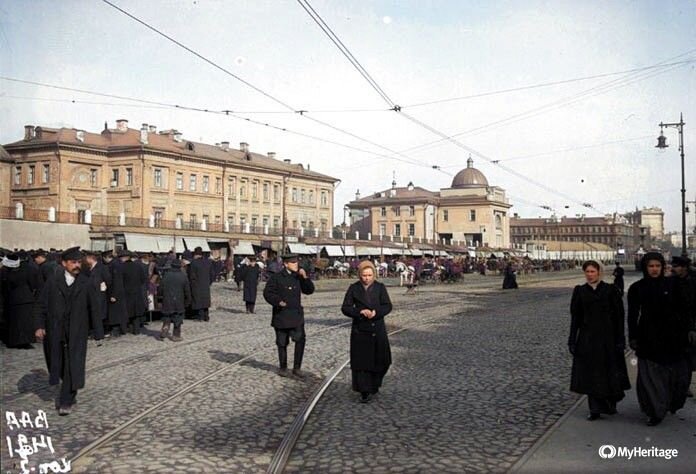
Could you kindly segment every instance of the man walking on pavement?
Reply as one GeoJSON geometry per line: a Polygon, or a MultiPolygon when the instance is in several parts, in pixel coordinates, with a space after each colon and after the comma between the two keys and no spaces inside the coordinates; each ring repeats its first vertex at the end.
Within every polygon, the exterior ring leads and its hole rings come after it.
{"type": "Polygon", "coordinates": [[[209,321],[209,308],[211,305],[211,292],[210,287],[214,279],[212,263],[209,259],[203,257],[202,247],[195,247],[194,252],[193,259],[190,264],[188,272],[190,281],[192,302],[192,309],[195,313],[195,316],[198,321],[209,321]]]}
{"type": "Polygon", "coordinates": [[[265,300],[272,305],[272,325],[275,329],[279,360],[279,366],[278,375],[288,377],[287,362],[287,347],[291,338],[295,343],[293,366],[293,374],[300,379],[306,378],[301,368],[305,345],[304,316],[303,308],[301,304],[301,293],[309,295],[314,292],[314,285],[304,269],[298,269],[298,257],[294,254],[285,254],[283,258],[284,267],[280,272],[273,274],[267,283],[263,295],[265,300]]]}
{"type": "Polygon", "coordinates": [[[99,313],[101,320],[100,324],[104,324],[106,318],[106,314],[108,302],[107,290],[111,283],[110,271],[100,262],[99,255],[92,251],[85,251],[85,261],[88,267],[84,274],[89,278],[90,283],[97,293],[99,305],[99,313]]]}
{"type": "Polygon", "coordinates": [[[74,247],[63,252],[61,256],[62,272],[58,272],[47,281],[43,288],[35,309],[36,339],[43,341],[50,385],[56,385],[62,380],[57,406],[60,416],[69,415],[76,400],[77,390],[83,388],[85,383],[85,365],[89,327],[91,322],[94,329],[94,339],[100,341],[103,337],[101,315],[99,311],[98,295],[85,276],[80,274],[80,268],[82,257],[79,247],[74,247]]]}
{"type": "Polygon", "coordinates": [[[168,337],[171,321],[174,325],[173,334],[171,338],[172,342],[178,342],[182,340],[181,333],[181,326],[183,322],[186,308],[190,303],[191,297],[191,293],[187,276],[181,269],[181,260],[173,260],[170,264],[172,270],[166,271],[158,288],[158,293],[162,298],[162,317],[163,325],[159,336],[159,340],[163,340],[168,337]]]}

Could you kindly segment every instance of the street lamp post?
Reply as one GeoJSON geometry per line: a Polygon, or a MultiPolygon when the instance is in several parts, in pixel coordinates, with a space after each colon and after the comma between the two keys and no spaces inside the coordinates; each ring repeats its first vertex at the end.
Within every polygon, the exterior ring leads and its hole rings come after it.
{"type": "Polygon", "coordinates": [[[684,257],[688,256],[687,250],[686,227],[686,197],[685,180],[684,157],[683,128],[685,124],[683,120],[683,114],[680,114],[680,122],[676,123],[660,123],[661,131],[656,148],[663,149],[667,148],[666,138],[663,134],[663,127],[673,127],[678,129],[679,133],[679,147],[681,159],[681,180],[682,222],[682,256],[684,257]]]}

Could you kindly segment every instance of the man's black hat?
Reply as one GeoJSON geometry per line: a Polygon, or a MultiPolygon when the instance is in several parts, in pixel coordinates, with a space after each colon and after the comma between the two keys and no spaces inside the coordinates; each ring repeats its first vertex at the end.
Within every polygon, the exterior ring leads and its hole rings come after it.
{"type": "Polygon", "coordinates": [[[181,260],[177,259],[175,259],[170,262],[170,266],[173,268],[181,268],[182,264],[181,260]]]}
{"type": "Polygon", "coordinates": [[[111,250],[106,250],[101,253],[102,257],[113,257],[113,251],[111,250]]]}
{"type": "Polygon", "coordinates": [[[77,246],[68,249],[61,253],[61,260],[65,261],[72,260],[81,260],[83,256],[79,246],[77,246]]]}
{"type": "Polygon", "coordinates": [[[129,251],[125,249],[121,249],[117,252],[117,256],[120,257],[130,257],[130,255],[131,255],[129,251]]]}
{"type": "Polygon", "coordinates": [[[672,259],[671,264],[672,266],[676,266],[689,267],[691,263],[690,259],[687,257],[678,256],[674,256],[672,259]]]}
{"type": "Polygon", "coordinates": [[[45,257],[47,256],[47,252],[44,250],[40,248],[33,252],[32,257],[35,258],[41,256],[45,257]]]}
{"type": "Polygon", "coordinates": [[[287,253],[282,255],[282,258],[284,262],[297,262],[298,260],[298,254],[292,253],[287,253]]]}
{"type": "Polygon", "coordinates": [[[194,255],[203,255],[203,252],[202,247],[198,246],[199,247],[195,247],[194,251],[194,255]]]}

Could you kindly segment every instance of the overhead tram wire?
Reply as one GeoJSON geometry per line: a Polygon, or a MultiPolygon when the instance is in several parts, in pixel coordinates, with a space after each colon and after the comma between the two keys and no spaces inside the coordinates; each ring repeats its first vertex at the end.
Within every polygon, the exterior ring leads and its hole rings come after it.
{"type": "MultiPolygon", "coordinates": [[[[242,116],[230,110],[217,110],[173,104],[106,93],[73,88],[42,83],[34,81],[28,81],[0,76],[0,80],[6,80],[21,83],[25,83],[37,86],[82,93],[84,94],[115,98],[133,102],[147,104],[142,108],[150,108],[154,107],[163,108],[167,108],[184,111],[222,115],[257,125],[269,128],[290,134],[337,146],[347,149],[379,157],[383,159],[387,159],[427,168],[432,167],[420,161],[407,161],[398,157],[377,152],[297,131],[265,122],[242,116]]],[[[111,104],[115,106],[137,107],[137,104],[111,104]]],[[[83,103],[83,102],[69,99],[65,99],[72,103],[83,103]]],[[[32,100],[37,100],[34,98],[26,98],[32,100]]],[[[96,105],[88,103],[86,105],[96,105]]]]}
{"type": "Polygon", "coordinates": [[[402,108],[412,108],[445,103],[485,97],[515,92],[566,84],[583,81],[642,71],[666,66],[679,65],[694,62],[694,60],[686,60],[669,64],[659,65],[653,65],[636,68],[620,71],[592,75],[535,84],[473,94],[461,96],[403,105],[402,108]]]}
{"type": "MultiPolygon", "coordinates": [[[[398,105],[394,105],[394,111],[415,124],[433,133],[478,156],[489,162],[493,163],[496,161],[487,157],[481,153],[467,146],[429,125],[417,119],[404,111],[398,105]]],[[[553,194],[560,196],[570,201],[586,207],[588,203],[584,203],[563,193],[545,185],[503,165],[499,165],[499,167],[511,174],[553,194]]],[[[329,33],[329,27],[324,28],[321,26],[326,24],[324,20],[312,9],[312,14],[308,9],[304,7],[304,3],[308,4],[306,0],[298,1],[305,10],[320,27],[325,34],[331,38],[333,42],[347,58],[353,56],[348,50],[348,54],[341,48],[337,45],[344,44],[338,40],[334,40],[332,36],[336,36],[333,32],[329,33]]],[[[356,61],[350,61],[352,65],[358,70],[363,69],[356,61]]],[[[377,92],[382,91],[382,88],[376,85],[377,92]]],[[[368,74],[360,74],[367,79],[368,74]]],[[[384,99],[391,103],[391,99],[384,99]]]]}
{"type": "Polygon", "coordinates": [[[396,155],[400,156],[406,160],[410,160],[414,165],[416,160],[398,151],[389,148],[351,132],[340,128],[331,124],[308,115],[307,111],[294,107],[256,86],[192,49],[151,25],[125,10],[108,0],[102,0],[102,2],[122,13],[140,24],[202,60],[217,69],[242,83],[248,87],[276,103],[289,110],[295,112],[306,119],[338,132],[344,134],[375,147],[396,155]]]}

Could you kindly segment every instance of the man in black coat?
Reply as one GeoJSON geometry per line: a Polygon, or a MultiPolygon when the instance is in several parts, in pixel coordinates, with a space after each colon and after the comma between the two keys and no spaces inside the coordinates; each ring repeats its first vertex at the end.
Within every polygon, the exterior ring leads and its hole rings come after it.
{"type": "Polygon", "coordinates": [[[99,255],[92,251],[85,251],[85,260],[87,268],[85,274],[88,278],[92,287],[98,293],[99,310],[99,314],[102,321],[101,323],[102,327],[106,316],[106,310],[108,303],[108,295],[107,290],[111,283],[111,278],[110,273],[100,260],[99,255]]]}
{"type": "Polygon", "coordinates": [[[170,264],[171,269],[164,274],[158,288],[158,294],[162,299],[162,317],[163,325],[159,337],[160,340],[164,340],[168,335],[171,321],[175,324],[171,340],[175,342],[181,341],[181,327],[184,318],[186,307],[190,304],[191,298],[191,294],[188,279],[186,275],[181,269],[181,261],[177,260],[173,260],[170,264]]]}
{"type": "Polygon", "coordinates": [[[295,342],[293,366],[293,374],[300,379],[304,378],[301,368],[305,345],[304,312],[301,303],[301,293],[308,295],[314,293],[314,285],[303,268],[298,270],[298,259],[296,254],[288,254],[283,256],[284,269],[277,273],[273,274],[267,283],[263,293],[264,299],[273,306],[271,326],[275,328],[279,359],[279,376],[288,376],[287,363],[287,348],[290,338],[295,342]]]}
{"type": "Polygon", "coordinates": [[[45,282],[54,274],[60,269],[60,265],[56,261],[52,259],[48,259],[48,255],[45,250],[40,249],[33,253],[33,258],[34,262],[38,265],[40,277],[40,286],[42,287],[45,282]]]}
{"type": "MultiPolygon", "coordinates": [[[[696,371],[696,277],[690,273],[690,258],[678,256],[673,258],[671,264],[674,283],[677,310],[680,315],[680,319],[684,321],[688,339],[687,356],[691,371],[696,371]]],[[[693,397],[693,394],[689,388],[687,392],[687,397],[693,397]]],[[[687,387],[690,387],[692,374],[690,374],[688,380],[687,387]]]]}
{"type": "Polygon", "coordinates": [[[245,302],[247,313],[254,313],[255,307],[255,303],[257,296],[257,289],[260,272],[260,268],[257,263],[255,255],[248,258],[248,263],[242,267],[242,280],[244,283],[243,299],[245,302]]]}
{"type": "Polygon", "coordinates": [[[107,290],[109,299],[108,310],[108,326],[111,328],[112,336],[116,337],[127,333],[128,317],[124,284],[124,278],[122,268],[122,264],[120,259],[126,255],[125,250],[120,250],[118,259],[113,259],[113,255],[110,252],[103,256],[104,264],[109,268],[112,284],[107,290]]]}
{"type": "Polygon", "coordinates": [[[85,386],[85,365],[89,327],[91,322],[94,328],[95,341],[103,338],[97,291],[90,285],[88,278],[80,274],[80,267],[82,256],[78,246],[64,251],[61,257],[64,271],[53,275],[45,284],[35,309],[36,338],[44,343],[44,351],[49,374],[49,384],[55,385],[62,381],[57,407],[61,416],[68,415],[75,402],[77,390],[85,386]]]}
{"type": "Polygon", "coordinates": [[[129,323],[129,327],[134,335],[139,335],[143,320],[143,316],[146,310],[146,298],[143,292],[143,287],[147,282],[147,278],[144,273],[140,262],[132,259],[138,256],[131,252],[129,252],[121,257],[126,307],[129,323]]]}
{"type": "Polygon", "coordinates": [[[191,289],[192,302],[191,306],[197,320],[202,321],[209,321],[209,308],[211,305],[211,294],[210,287],[214,279],[214,271],[211,260],[203,257],[202,247],[196,247],[194,250],[194,255],[188,270],[191,289]]]}

